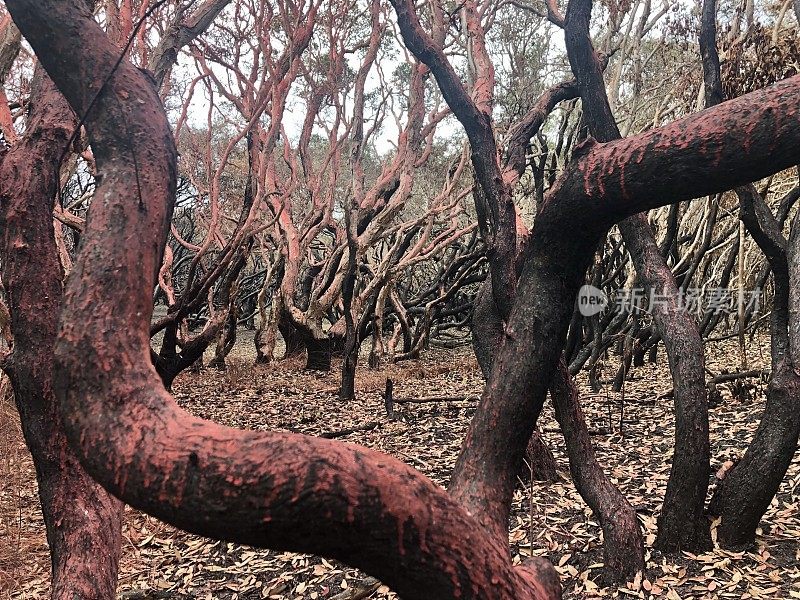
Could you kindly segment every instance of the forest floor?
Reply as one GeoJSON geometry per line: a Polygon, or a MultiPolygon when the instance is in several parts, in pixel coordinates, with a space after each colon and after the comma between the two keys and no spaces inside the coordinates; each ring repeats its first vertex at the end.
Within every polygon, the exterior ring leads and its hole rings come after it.
{"type": "MultiPolygon", "coordinates": [[[[602,588],[601,530],[570,481],[564,444],[548,406],[540,422],[547,443],[553,449],[561,474],[560,482],[520,486],[515,495],[510,534],[515,561],[532,553],[550,558],[561,574],[566,598],[628,597],[681,599],[750,598],[800,599],[800,458],[796,457],[759,530],[757,547],[745,554],[716,550],[703,554],[665,557],[652,548],[660,505],[668,475],[674,430],[672,402],[663,395],[672,388],[662,352],[658,364],[635,368],[622,394],[605,389],[591,394],[583,374],[580,378],[583,404],[600,462],[637,510],[647,541],[648,572],[637,587],[602,588]]],[[[339,371],[324,374],[302,371],[302,362],[286,361],[254,368],[244,338],[225,373],[212,370],[182,374],[174,386],[179,403],[194,414],[234,427],[301,431],[313,435],[376,423],[374,428],[344,436],[342,440],[380,449],[419,469],[441,484],[445,485],[484,383],[470,349],[427,352],[421,360],[370,369],[359,367],[356,402],[342,403],[337,398],[339,371]],[[387,377],[393,378],[395,398],[422,396],[465,396],[466,400],[401,406],[396,421],[386,417],[381,394],[387,377]]],[[[364,577],[354,569],[318,557],[255,549],[191,536],[130,509],[126,510],[119,590],[121,598],[276,599],[331,598],[358,585],[364,577]]],[[[15,409],[7,398],[0,403],[0,599],[38,599],[47,597],[49,562],[31,461],[22,441],[15,409]]],[[[765,383],[751,378],[748,398],[733,397],[730,384],[721,386],[723,401],[711,410],[712,480],[725,462],[742,454],[763,411],[765,383]]],[[[707,368],[713,375],[737,370],[738,350],[731,341],[707,346],[707,368]]],[[[755,341],[747,348],[751,369],[768,365],[767,342],[755,341]]],[[[613,355],[606,363],[605,378],[612,378],[620,360],[613,355]]],[[[371,598],[396,597],[383,586],[371,598]]]]}

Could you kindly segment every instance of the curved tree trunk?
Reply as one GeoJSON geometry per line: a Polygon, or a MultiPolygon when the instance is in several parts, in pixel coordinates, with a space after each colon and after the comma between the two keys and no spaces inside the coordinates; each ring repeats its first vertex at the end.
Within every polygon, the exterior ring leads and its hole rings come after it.
{"type": "Polygon", "coordinates": [[[675,414],[675,442],[670,473],[658,525],[657,547],[666,552],[695,551],[707,550],[712,546],[709,523],[705,513],[705,502],[710,471],[710,453],[707,396],[705,382],[703,345],[697,321],[682,304],[677,284],[656,243],[646,216],[641,213],[621,222],[619,226],[642,284],[657,301],[650,308],[659,335],[664,341],[673,382],[675,414]]]}
{"type": "Polygon", "coordinates": [[[628,501],[606,475],[597,461],[580,404],[578,391],[562,358],[550,388],[555,414],[564,436],[569,458],[570,470],[578,492],[599,520],[604,536],[605,576],[609,583],[618,583],[632,580],[637,573],[645,571],[644,543],[635,511],[628,501]]]}
{"type": "MultiPolygon", "coordinates": [[[[703,349],[697,322],[682,305],[677,284],[657,244],[645,213],[639,213],[620,222],[619,226],[641,281],[657,301],[651,309],[658,332],[665,341],[675,392],[676,437],[672,465],[659,524],[658,544],[664,551],[675,552],[683,550],[701,551],[711,547],[709,523],[703,513],[710,469],[710,457],[703,349]]],[[[598,59],[589,36],[591,0],[571,0],[567,11],[566,36],[569,61],[580,83],[584,117],[594,138],[601,142],[619,140],[621,136],[608,101],[598,59]]]]}
{"type": "MultiPolygon", "coordinates": [[[[773,275],[774,293],[770,324],[772,376],[767,392],[767,403],[758,428],[743,458],[727,475],[716,490],[709,507],[710,513],[721,517],[718,532],[719,545],[733,549],[745,549],[754,543],[758,524],[778,490],[795,453],[800,432],[800,410],[798,404],[800,393],[800,325],[796,323],[800,289],[800,220],[795,216],[788,244],[782,233],[782,220],[778,221],[753,185],[736,187],[741,221],[765,255],[773,275]]],[[[710,0],[704,0],[702,8],[702,24],[700,41],[707,105],[715,105],[724,99],[720,75],[720,66],[716,43],[716,4],[710,0]]],[[[744,323],[740,321],[739,326],[743,333],[744,323]]]]}
{"type": "Polygon", "coordinates": [[[735,550],[745,550],[753,545],[758,525],[778,490],[797,449],[798,436],[800,432],[800,381],[788,360],[778,365],[767,390],[767,402],[762,419],[750,445],[741,461],[729,471],[718,487],[709,507],[709,513],[722,517],[718,530],[718,539],[723,547],[735,550]]]}
{"type": "Polygon", "coordinates": [[[53,388],[53,353],[62,298],[62,272],[54,235],[52,212],[59,183],[59,170],[62,154],[78,122],[67,103],[40,67],[36,72],[26,135],[3,158],[0,167],[0,254],[11,313],[11,327],[14,337],[13,351],[3,367],[11,379],[25,439],[33,458],[52,565],[52,599],[67,600],[115,597],[121,538],[122,504],[112,497],[87,475],[67,442],[53,388]]]}

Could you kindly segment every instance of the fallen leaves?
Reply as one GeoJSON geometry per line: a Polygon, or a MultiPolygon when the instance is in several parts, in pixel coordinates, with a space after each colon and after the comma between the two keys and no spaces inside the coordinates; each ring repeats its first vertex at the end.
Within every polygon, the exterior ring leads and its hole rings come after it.
{"type": "MultiPolygon", "coordinates": [[[[532,485],[515,491],[509,535],[516,563],[531,555],[550,558],[561,575],[566,599],[625,598],[688,600],[800,598],[800,465],[796,459],[761,525],[757,547],[751,552],[729,552],[719,549],[704,553],[665,557],[653,548],[657,533],[657,519],[670,467],[674,431],[671,400],[648,401],[672,387],[666,363],[636,368],[626,386],[623,430],[619,430],[621,394],[585,394],[583,406],[599,460],[637,510],[647,545],[647,571],[625,586],[603,586],[602,531],[569,479],[563,441],[548,406],[540,423],[564,477],[558,483],[532,485]]],[[[396,405],[397,420],[388,420],[381,395],[386,377],[393,378],[397,397],[426,396],[475,397],[484,385],[473,357],[466,349],[456,352],[438,351],[424,355],[422,360],[384,366],[373,371],[359,366],[356,402],[342,403],[337,396],[339,371],[324,374],[303,372],[299,363],[280,363],[267,367],[251,367],[244,357],[230,375],[210,370],[197,374],[183,374],[175,384],[177,401],[190,411],[233,427],[300,431],[314,435],[352,430],[341,439],[374,447],[399,458],[445,485],[476,404],[472,401],[396,405]]],[[[138,512],[127,510],[119,592],[131,598],[162,597],[205,600],[328,599],[362,584],[365,575],[354,569],[320,557],[261,550],[190,536],[138,512]]],[[[47,551],[29,456],[24,449],[13,408],[0,409],[1,444],[0,471],[0,536],[13,542],[9,550],[0,542],[0,600],[45,598],[49,583],[47,551]]],[[[711,412],[712,484],[744,451],[758,422],[763,405],[763,389],[750,401],[739,401],[721,384],[723,403],[711,412]]],[[[722,345],[707,349],[709,370],[721,373],[733,354],[722,345]]],[[[369,598],[395,598],[386,586],[380,586],[369,598]]],[[[580,376],[581,390],[589,390],[580,376]]]]}

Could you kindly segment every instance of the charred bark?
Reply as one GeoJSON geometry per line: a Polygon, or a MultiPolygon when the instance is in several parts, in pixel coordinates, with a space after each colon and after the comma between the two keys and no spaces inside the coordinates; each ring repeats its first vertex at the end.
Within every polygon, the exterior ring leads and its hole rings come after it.
{"type": "MultiPolygon", "coordinates": [[[[797,249],[800,236],[800,223],[796,216],[792,225],[789,244],[783,236],[781,222],[775,218],[754,186],[750,184],[736,189],[740,204],[741,221],[765,255],[773,275],[774,287],[773,308],[770,320],[772,376],[767,391],[767,403],[758,428],[743,458],[727,475],[717,488],[709,506],[709,513],[722,517],[717,533],[720,544],[725,548],[744,549],[754,544],[758,524],[778,490],[796,450],[800,426],[800,412],[797,401],[800,390],[800,377],[797,369],[800,344],[796,333],[798,316],[791,302],[799,301],[800,271],[797,249]]],[[[700,43],[708,105],[723,100],[716,42],[716,13],[714,0],[704,0],[700,43]]],[[[743,332],[744,323],[740,321],[739,328],[743,332]]]]}
{"type": "Polygon", "coordinates": [[[305,369],[319,371],[330,371],[332,365],[333,345],[332,340],[328,337],[317,337],[314,332],[301,330],[303,344],[307,355],[305,369]]]}
{"type": "Polygon", "coordinates": [[[291,320],[288,310],[281,304],[281,309],[278,315],[278,322],[277,327],[280,334],[284,341],[285,351],[284,358],[288,358],[300,356],[305,351],[304,336],[291,320]]]}
{"type": "Polygon", "coordinates": [[[718,540],[723,547],[735,550],[744,550],[754,545],[757,526],[775,495],[796,452],[798,436],[800,432],[800,407],[797,402],[800,397],[800,379],[794,372],[789,361],[785,360],[777,368],[772,377],[767,392],[767,404],[757,430],[742,460],[728,472],[717,488],[709,507],[709,513],[722,517],[718,529],[718,540]]]}
{"type": "Polygon", "coordinates": [[[523,483],[527,483],[531,480],[543,482],[555,482],[559,479],[557,462],[552,452],[544,440],[540,432],[535,431],[530,440],[525,455],[525,457],[518,476],[523,483]]]}
{"type": "Polygon", "coordinates": [[[600,523],[604,537],[605,576],[609,583],[618,583],[632,580],[637,573],[645,571],[644,544],[636,514],[632,506],[606,475],[597,461],[580,403],[577,389],[563,359],[559,365],[550,389],[556,417],[565,438],[571,473],[577,489],[600,523]]]}
{"type": "Polygon", "coordinates": [[[657,296],[660,302],[651,308],[656,328],[665,345],[675,392],[673,396],[675,411],[675,442],[670,473],[658,525],[657,547],[666,552],[697,551],[709,549],[711,545],[709,522],[705,515],[705,505],[710,469],[710,453],[707,396],[705,384],[703,346],[696,320],[681,304],[681,297],[675,280],[656,244],[646,217],[641,214],[623,221],[620,226],[642,283],[657,296]]]}
{"type": "MultiPolygon", "coordinates": [[[[676,432],[673,460],[659,524],[658,546],[665,551],[676,552],[683,550],[701,551],[711,548],[709,524],[704,513],[710,463],[707,402],[704,375],[704,354],[697,321],[683,308],[677,284],[657,244],[645,213],[639,213],[620,222],[619,227],[641,281],[660,301],[650,308],[659,334],[665,342],[674,386],[676,432]]],[[[591,0],[569,0],[565,32],[569,59],[581,87],[585,118],[593,135],[602,143],[621,138],[607,98],[599,61],[589,37],[591,0]]]]}
{"type": "Polygon", "coordinates": [[[355,400],[355,379],[359,348],[359,331],[354,319],[352,303],[356,281],[357,257],[356,258],[357,246],[356,233],[353,229],[353,213],[357,215],[357,205],[346,213],[347,240],[348,252],[347,270],[343,284],[342,293],[344,316],[346,323],[346,332],[343,355],[341,385],[338,397],[342,400],[355,400]]]}

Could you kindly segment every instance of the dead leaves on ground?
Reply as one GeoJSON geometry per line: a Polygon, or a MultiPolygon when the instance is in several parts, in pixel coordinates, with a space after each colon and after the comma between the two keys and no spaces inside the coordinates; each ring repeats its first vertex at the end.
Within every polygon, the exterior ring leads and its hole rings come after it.
{"type": "MultiPolygon", "coordinates": [[[[568,478],[568,468],[562,440],[548,406],[540,422],[564,476],[560,482],[520,487],[514,497],[510,536],[517,563],[532,554],[549,558],[561,574],[566,598],[665,598],[671,600],[800,598],[800,508],[800,465],[796,459],[761,525],[756,550],[748,553],[714,552],[667,557],[652,549],[660,505],[669,472],[674,432],[671,399],[657,398],[672,387],[665,362],[635,369],[622,394],[586,394],[583,404],[590,429],[602,432],[592,437],[601,463],[638,511],[648,546],[648,572],[624,588],[602,588],[602,532],[568,478]]],[[[299,361],[251,369],[248,357],[237,357],[228,373],[213,371],[182,375],[175,386],[177,400],[191,412],[230,426],[303,432],[318,435],[379,422],[374,429],[353,432],[342,439],[386,451],[445,485],[475,407],[472,401],[397,406],[397,419],[387,419],[381,395],[387,375],[395,380],[395,396],[473,396],[483,386],[475,360],[466,351],[429,353],[420,360],[371,370],[359,366],[357,402],[341,403],[337,396],[339,373],[304,373],[299,361]]],[[[119,590],[122,598],[184,598],[233,600],[331,598],[363,581],[363,575],[351,568],[318,557],[260,550],[191,536],[134,511],[128,509],[119,590]]],[[[3,456],[11,456],[14,445],[16,479],[0,487],[0,532],[20,541],[11,551],[0,548],[0,599],[45,598],[49,576],[47,556],[30,463],[17,430],[11,442],[7,434],[3,456]]],[[[752,401],[733,398],[730,386],[720,386],[724,401],[711,412],[712,470],[709,481],[725,463],[739,458],[750,439],[763,409],[763,384],[756,382],[752,401]]],[[[718,346],[707,349],[708,369],[714,374],[733,369],[730,347],[718,346]]],[[[763,341],[750,349],[752,367],[764,366],[763,341]]],[[[383,585],[370,597],[383,599],[396,597],[383,585]]],[[[14,411],[2,412],[6,432],[14,411]]],[[[609,357],[608,372],[615,371],[616,357],[609,357]]],[[[580,377],[581,390],[589,389],[580,377]]]]}

